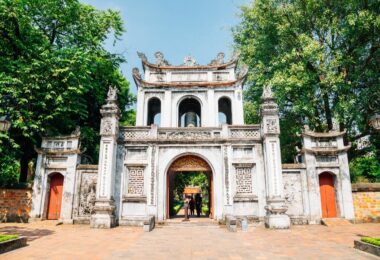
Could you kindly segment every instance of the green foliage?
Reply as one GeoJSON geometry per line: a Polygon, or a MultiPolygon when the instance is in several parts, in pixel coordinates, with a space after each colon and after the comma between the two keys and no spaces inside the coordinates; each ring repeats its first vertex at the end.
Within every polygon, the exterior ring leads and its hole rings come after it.
{"type": "Polygon", "coordinates": [[[1,234],[0,237],[0,242],[3,242],[11,240],[16,239],[20,236],[16,235],[9,235],[1,234]]]}
{"type": "MultiPolygon", "coordinates": [[[[249,66],[248,87],[245,94],[247,105],[246,122],[256,122],[263,86],[271,83],[280,109],[280,115],[282,135],[283,162],[291,162],[295,152],[294,147],[300,139],[296,135],[305,124],[319,131],[332,129],[334,120],[338,123],[341,130],[348,129],[348,141],[354,142],[358,137],[373,133],[367,121],[376,111],[380,112],[380,104],[376,104],[380,99],[380,78],[379,74],[380,60],[380,2],[376,0],[363,1],[351,0],[324,1],[304,0],[257,0],[241,8],[242,21],[233,31],[235,48],[241,51],[241,61],[249,66]]],[[[376,151],[380,149],[377,144],[376,151]]]]}
{"type": "Polygon", "coordinates": [[[202,191],[202,195],[204,200],[203,203],[207,203],[205,202],[205,198],[208,198],[208,179],[206,174],[202,172],[187,172],[185,173],[180,173],[176,174],[174,181],[174,187],[173,191],[177,200],[182,200],[183,191],[186,186],[198,186],[200,187],[202,191]]]}
{"type": "Polygon", "coordinates": [[[366,181],[373,182],[380,182],[380,164],[379,162],[374,155],[370,154],[369,154],[356,158],[350,161],[350,169],[351,177],[353,182],[362,182],[366,181]]]}
{"type": "Polygon", "coordinates": [[[121,17],[118,12],[110,10],[100,11],[77,0],[65,0],[61,1],[45,0],[1,0],[0,5],[0,71],[0,100],[4,100],[5,95],[11,97],[10,102],[0,107],[0,114],[9,113],[12,123],[12,127],[8,137],[20,147],[14,147],[17,159],[22,159],[22,168],[36,155],[33,148],[39,145],[40,136],[48,135],[67,134],[73,131],[77,125],[83,126],[82,131],[82,145],[93,158],[97,159],[97,145],[99,141],[98,133],[100,122],[100,115],[99,110],[105,99],[109,84],[117,87],[119,91],[119,103],[122,108],[134,101],[134,97],[129,93],[129,83],[122,75],[118,68],[124,60],[122,56],[110,53],[104,49],[104,43],[107,38],[112,37],[114,41],[119,40],[124,30],[121,17]]]}
{"type": "Polygon", "coordinates": [[[363,238],[362,236],[361,241],[377,246],[380,246],[380,238],[364,237],[363,238]]]}
{"type": "Polygon", "coordinates": [[[19,177],[20,167],[19,162],[14,159],[14,157],[5,155],[0,158],[0,167],[1,171],[0,178],[0,187],[3,187],[11,185],[18,182],[19,177]]]}

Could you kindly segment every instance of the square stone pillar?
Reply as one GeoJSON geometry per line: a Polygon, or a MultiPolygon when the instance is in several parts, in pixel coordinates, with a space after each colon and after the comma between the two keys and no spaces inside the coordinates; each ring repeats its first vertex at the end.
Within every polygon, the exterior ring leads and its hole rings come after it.
{"type": "Polygon", "coordinates": [[[119,130],[119,123],[120,111],[117,105],[117,101],[116,88],[110,87],[108,93],[107,102],[100,111],[102,116],[100,133],[101,135],[101,139],[99,156],[98,177],[97,182],[96,199],[94,209],[94,213],[91,217],[90,224],[91,228],[110,228],[116,225],[115,216],[115,208],[113,196],[114,187],[113,186],[113,181],[115,172],[116,164],[117,141],[119,130]]]}
{"type": "Polygon", "coordinates": [[[285,214],[287,207],[285,203],[283,187],[280,142],[279,137],[280,131],[278,111],[278,107],[274,99],[272,91],[270,86],[265,86],[263,92],[261,110],[261,129],[263,140],[264,161],[267,196],[267,204],[265,208],[267,212],[265,219],[265,223],[267,227],[277,229],[286,229],[290,227],[290,220],[289,216],[285,214]]]}

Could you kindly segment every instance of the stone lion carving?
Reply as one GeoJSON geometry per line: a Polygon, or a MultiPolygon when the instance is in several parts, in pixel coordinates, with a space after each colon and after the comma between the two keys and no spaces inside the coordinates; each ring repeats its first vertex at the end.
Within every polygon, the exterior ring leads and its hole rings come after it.
{"type": "Polygon", "coordinates": [[[117,100],[117,88],[112,86],[109,86],[109,89],[107,95],[107,100],[117,100]]]}
{"type": "Polygon", "coordinates": [[[219,52],[216,57],[216,58],[211,61],[209,65],[217,65],[224,64],[224,60],[225,54],[223,52],[219,52]]]}
{"type": "Polygon", "coordinates": [[[269,99],[273,98],[273,94],[271,85],[266,85],[265,87],[264,85],[262,97],[264,99],[269,99]]]}
{"type": "Polygon", "coordinates": [[[162,66],[166,66],[170,65],[168,61],[164,59],[164,57],[163,53],[158,51],[158,52],[155,53],[156,61],[156,65],[162,66]]]}

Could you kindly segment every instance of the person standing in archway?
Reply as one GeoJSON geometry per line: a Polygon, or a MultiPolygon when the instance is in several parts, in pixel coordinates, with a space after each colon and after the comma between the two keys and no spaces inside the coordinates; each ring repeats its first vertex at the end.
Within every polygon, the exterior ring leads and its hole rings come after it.
{"type": "Polygon", "coordinates": [[[194,214],[195,206],[195,202],[192,194],[191,197],[189,204],[190,208],[190,215],[193,216],[194,214]]]}
{"type": "Polygon", "coordinates": [[[195,197],[195,204],[197,213],[197,217],[200,217],[201,213],[202,205],[202,198],[200,194],[198,192],[195,197]]]}
{"type": "Polygon", "coordinates": [[[184,205],[185,217],[183,221],[189,221],[189,215],[188,215],[190,199],[189,196],[186,195],[184,201],[184,205]]]}

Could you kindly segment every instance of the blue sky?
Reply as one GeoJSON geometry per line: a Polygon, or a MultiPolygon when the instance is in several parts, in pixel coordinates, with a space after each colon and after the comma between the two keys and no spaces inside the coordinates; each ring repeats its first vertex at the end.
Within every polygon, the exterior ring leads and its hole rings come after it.
{"type": "Polygon", "coordinates": [[[110,43],[106,44],[107,49],[116,53],[123,54],[127,61],[121,68],[122,72],[131,83],[131,90],[135,94],[136,88],[131,75],[131,71],[133,67],[141,68],[141,63],[135,52],[139,51],[144,52],[150,60],[154,61],[154,52],[159,51],[164,53],[166,59],[172,64],[181,64],[185,56],[192,55],[198,63],[205,64],[215,57],[218,52],[223,51],[229,59],[232,49],[232,39],[231,28],[239,22],[239,6],[251,2],[247,0],[153,0],[82,0],[82,2],[90,4],[99,9],[112,9],[120,11],[126,30],[122,40],[114,46],[110,43]]]}

